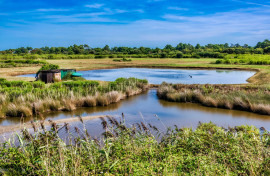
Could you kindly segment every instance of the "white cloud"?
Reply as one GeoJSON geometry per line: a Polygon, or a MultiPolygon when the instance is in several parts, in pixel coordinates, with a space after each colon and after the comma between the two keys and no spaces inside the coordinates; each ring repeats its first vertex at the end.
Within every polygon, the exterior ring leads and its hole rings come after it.
{"type": "Polygon", "coordinates": [[[120,9],[118,9],[113,10],[117,13],[127,13],[129,11],[120,9]]]}
{"type": "MultiPolygon", "coordinates": [[[[250,2],[238,0],[233,0],[231,1],[239,2],[247,4],[259,6],[270,7],[270,5],[260,3],[254,2],[252,2],[248,1],[250,2]]],[[[266,3],[267,3],[267,2],[266,1],[266,3]]],[[[269,2],[268,1],[268,3],[269,3],[269,2]]]]}
{"type": "Polygon", "coordinates": [[[29,11],[20,11],[15,13],[24,14],[32,13],[43,12],[45,13],[50,12],[65,12],[74,10],[72,9],[61,9],[51,8],[45,9],[46,8],[42,9],[36,9],[29,11]]]}
{"type": "Polygon", "coordinates": [[[184,11],[188,11],[190,9],[186,8],[174,7],[169,7],[166,9],[171,10],[184,11]]]}
{"type": "Polygon", "coordinates": [[[58,12],[69,11],[72,9],[58,9],[51,8],[47,9],[37,9],[34,11],[43,12],[58,12]]]}
{"type": "Polygon", "coordinates": [[[133,10],[135,11],[133,12],[144,13],[144,10],[142,9],[137,9],[135,10],[133,10]]]}
{"type": "Polygon", "coordinates": [[[85,7],[92,8],[99,9],[104,6],[104,4],[94,3],[96,4],[85,5],[85,7]]]}

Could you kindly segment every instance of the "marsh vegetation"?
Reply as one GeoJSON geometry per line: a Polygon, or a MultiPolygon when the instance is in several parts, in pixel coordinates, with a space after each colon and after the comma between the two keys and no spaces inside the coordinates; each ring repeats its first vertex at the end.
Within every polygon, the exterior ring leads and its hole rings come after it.
{"type": "Polygon", "coordinates": [[[220,108],[240,110],[252,112],[260,114],[270,115],[270,88],[267,86],[243,85],[194,85],[189,85],[177,84],[173,85],[171,84],[163,83],[159,88],[157,93],[159,98],[170,101],[179,102],[183,102],[198,103],[204,106],[220,108]]]}
{"type": "Polygon", "coordinates": [[[246,54],[242,54],[244,55],[228,55],[223,58],[225,59],[219,59],[214,62],[217,64],[227,64],[238,65],[236,64],[245,65],[270,65],[270,55],[261,55],[255,54],[257,55],[246,54]]]}
{"type": "Polygon", "coordinates": [[[142,80],[134,78],[120,78],[115,81],[100,84],[98,81],[73,81],[61,82],[50,84],[46,84],[39,81],[35,82],[15,81],[7,81],[3,79],[0,80],[0,113],[2,118],[7,116],[12,117],[30,116],[42,114],[42,113],[52,111],[72,111],[78,107],[82,107],[105,106],[109,104],[117,102],[126,97],[141,93],[148,88],[148,84],[147,80],[142,80]]]}
{"type": "MultiPolygon", "coordinates": [[[[262,128],[260,130],[252,126],[242,126],[226,129],[217,126],[211,123],[200,123],[196,129],[175,127],[161,130],[154,126],[142,122],[130,126],[126,125],[124,117],[118,120],[112,117],[108,117],[107,119],[101,118],[104,132],[99,139],[90,135],[85,128],[81,129],[72,127],[68,124],[59,126],[51,120],[51,130],[47,130],[43,123],[38,124],[33,122],[34,134],[26,130],[16,136],[14,140],[9,140],[2,144],[0,148],[0,173],[7,175],[114,175],[118,174],[123,175],[127,174],[132,175],[198,175],[269,175],[270,171],[270,157],[269,152],[270,148],[270,134],[262,128]],[[65,131],[65,138],[59,137],[59,131],[65,131]]],[[[81,123],[85,123],[81,118],[81,123]]]]}

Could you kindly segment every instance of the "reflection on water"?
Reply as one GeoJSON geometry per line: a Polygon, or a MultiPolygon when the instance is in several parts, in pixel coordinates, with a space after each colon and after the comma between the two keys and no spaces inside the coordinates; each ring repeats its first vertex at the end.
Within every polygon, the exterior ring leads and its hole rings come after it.
{"type": "MultiPolygon", "coordinates": [[[[165,82],[172,83],[195,84],[235,84],[246,83],[247,79],[256,73],[253,71],[226,70],[203,70],[181,69],[163,69],[141,68],[120,68],[118,69],[105,69],[97,70],[79,71],[77,72],[82,73],[84,78],[90,80],[114,81],[116,79],[120,77],[134,77],[142,79],[147,79],[150,83],[155,84],[160,84],[165,81],[165,82]]],[[[35,77],[34,73],[29,75],[20,75],[23,77],[35,77]]]]}
{"type": "MultiPolygon", "coordinates": [[[[163,128],[162,123],[155,117],[155,113],[166,126],[172,126],[176,124],[180,127],[196,127],[199,121],[204,122],[212,122],[220,126],[228,127],[228,126],[251,125],[258,127],[264,126],[267,130],[270,130],[270,116],[260,115],[243,111],[229,110],[214,108],[204,107],[196,104],[186,103],[176,103],[159,100],[156,94],[156,90],[150,90],[146,93],[132,97],[117,103],[104,107],[82,108],[72,112],[60,112],[47,114],[46,119],[52,119],[54,120],[80,116],[107,115],[111,115],[116,117],[120,116],[122,112],[124,113],[128,124],[136,123],[142,121],[155,125],[158,127],[163,128]]],[[[101,130],[100,125],[100,120],[97,119],[87,121],[88,130],[93,134],[97,134],[97,132],[101,130]]],[[[17,124],[20,120],[17,118],[8,118],[8,119],[0,121],[1,125],[17,124]]],[[[81,125],[74,121],[74,125],[81,125]]]]}
{"type": "MultiPolygon", "coordinates": [[[[118,103],[112,104],[108,106],[104,107],[80,108],[72,112],[59,112],[49,113],[43,118],[55,120],[80,116],[107,115],[111,115],[118,118],[124,112],[127,124],[132,124],[143,121],[164,129],[163,123],[167,126],[171,126],[176,125],[180,127],[196,127],[199,121],[204,122],[212,122],[220,126],[229,127],[227,126],[252,125],[259,127],[263,126],[268,130],[270,130],[270,116],[259,115],[252,113],[240,111],[204,107],[196,104],[184,103],[177,103],[164,101],[157,99],[156,90],[151,90],[146,93],[137,96],[131,97],[118,103]],[[158,119],[155,115],[156,115],[160,118],[158,119]]],[[[252,71],[213,70],[196,70],[174,69],[160,69],[138,68],[121,68],[119,69],[109,69],[99,70],[79,71],[86,79],[95,80],[112,81],[120,77],[134,77],[144,79],[148,79],[150,83],[159,84],[164,81],[172,83],[199,84],[204,84],[208,83],[213,84],[233,84],[246,83],[247,79],[256,73],[252,71]]],[[[93,135],[98,135],[102,130],[99,119],[86,121],[88,131],[93,135]]],[[[8,118],[6,119],[0,120],[0,125],[8,125],[21,123],[19,118],[8,118]]],[[[80,127],[82,125],[78,122],[73,122],[72,125],[80,127]]],[[[32,120],[32,118],[28,118],[24,121],[32,120]]],[[[35,76],[33,75],[21,75],[24,76],[35,76]]]]}

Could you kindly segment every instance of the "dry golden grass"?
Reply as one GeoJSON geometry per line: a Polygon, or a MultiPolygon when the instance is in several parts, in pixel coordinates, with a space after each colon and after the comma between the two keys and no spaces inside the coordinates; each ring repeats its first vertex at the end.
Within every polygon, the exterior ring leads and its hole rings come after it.
{"type": "Polygon", "coordinates": [[[91,96],[88,96],[84,98],[84,106],[87,107],[95,107],[97,105],[96,98],[91,96]]]}
{"type": "Polygon", "coordinates": [[[8,105],[6,113],[7,116],[19,117],[24,116],[28,117],[33,115],[32,110],[32,109],[27,106],[16,104],[11,103],[11,104],[8,105]]]}
{"type": "Polygon", "coordinates": [[[176,102],[183,102],[198,103],[204,106],[228,109],[232,109],[252,112],[265,115],[270,115],[270,88],[266,86],[242,85],[189,85],[177,84],[179,85],[162,84],[158,90],[158,98],[166,100],[176,102]]]}

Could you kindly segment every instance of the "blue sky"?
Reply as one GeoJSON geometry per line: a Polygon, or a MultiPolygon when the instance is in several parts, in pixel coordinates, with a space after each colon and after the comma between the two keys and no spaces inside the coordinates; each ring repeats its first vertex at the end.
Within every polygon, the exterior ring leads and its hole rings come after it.
{"type": "Polygon", "coordinates": [[[175,45],[181,42],[194,44],[199,43],[203,45],[209,43],[236,43],[254,45],[259,41],[266,39],[270,39],[270,1],[260,0],[184,0],[138,0],[134,1],[124,0],[97,0],[93,1],[67,0],[0,0],[0,49],[16,48],[23,46],[41,47],[44,46],[67,46],[75,44],[88,44],[92,47],[102,47],[107,44],[111,46],[132,46],[163,47],[167,44],[175,45]]]}

